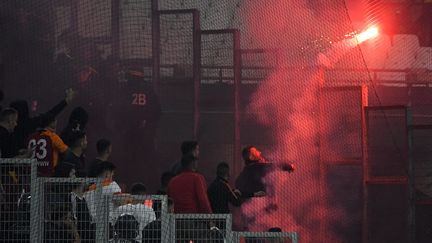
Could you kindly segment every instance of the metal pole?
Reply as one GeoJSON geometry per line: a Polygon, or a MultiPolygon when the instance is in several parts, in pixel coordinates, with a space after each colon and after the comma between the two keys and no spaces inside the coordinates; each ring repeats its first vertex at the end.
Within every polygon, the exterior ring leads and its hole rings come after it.
{"type": "Polygon", "coordinates": [[[112,0],[111,3],[111,39],[112,53],[113,57],[116,61],[120,60],[120,37],[119,39],[120,33],[120,14],[121,16],[120,7],[120,1],[118,0],[112,0]]]}
{"type": "Polygon", "coordinates": [[[152,58],[153,62],[152,69],[152,77],[153,87],[156,94],[159,95],[160,72],[160,20],[158,10],[158,0],[152,0],[151,4],[152,12],[152,58]]]}
{"type": "Polygon", "coordinates": [[[363,181],[362,179],[363,195],[362,200],[363,204],[362,217],[362,243],[368,243],[368,206],[367,208],[368,197],[367,182],[369,177],[368,166],[368,112],[366,108],[368,105],[368,89],[366,85],[362,85],[362,93],[361,122],[362,138],[361,136],[362,142],[362,157],[363,161],[362,166],[362,173],[363,181]]]}
{"type": "Polygon", "coordinates": [[[31,164],[31,175],[30,179],[31,183],[30,188],[31,197],[30,206],[30,237],[31,241],[37,243],[42,242],[43,229],[44,215],[42,211],[43,209],[43,201],[44,203],[43,197],[41,197],[43,189],[43,184],[37,176],[37,161],[32,159],[31,164]]]}
{"type": "Polygon", "coordinates": [[[406,121],[407,143],[407,147],[408,179],[407,189],[408,199],[407,197],[408,203],[408,213],[407,217],[408,227],[408,236],[407,243],[416,243],[416,227],[415,208],[416,204],[415,189],[415,162],[413,156],[413,129],[411,128],[412,122],[412,113],[410,108],[406,108],[406,121]]]}
{"type": "Polygon", "coordinates": [[[241,72],[241,61],[240,38],[240,32],[237,30],[233,30],[233,40],[234,48],[233,52],[234,58],[233,56],[234,72],[234,107],[234,145],[233,154],[234,174],[237,175],[241,172],[240,155],[241,146],[240,121],[240,104],[241,72]]]}
{"type": "Polygon", "coordinates": [[[193,114],[194,118],[193,129],[193,136],[195,140],[199,140],[200,115],[200,95],[201,73],[201,39],[200,18],[199,11],[195,10],[193,12],[193,77],[194,87],[193,114]]]}

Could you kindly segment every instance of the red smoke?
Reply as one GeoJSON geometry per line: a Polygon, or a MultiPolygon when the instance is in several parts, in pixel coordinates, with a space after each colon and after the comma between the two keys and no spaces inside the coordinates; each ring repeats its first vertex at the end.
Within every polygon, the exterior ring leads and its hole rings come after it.
{"type": "MultiPolygon", "coordinates": [[[[296,166],[296,171],[290,174],[283,172],[273,172],[265,178],[266,183],[274,185],[276,191],[274,200],[268,197],[256,199],[242,206],[242,213],[256,216],[257,221],[248,226],[253,231],[265,231],[272,227],[279,227],[286,231],[294,231],[299,233],[300,241],[305,243],[328,242],[336,243],[341,241],[336,234],[327,228],[322,228],[324,223],[329,226],[343,222],[346,216],[344,211],[332,205],[328,205],[320,201],[320,194],[325,198],[330,196],[324,187],[320,187],[319,172],[319,85],[323,78],[318,68],[308,65],[317,62],[320,53],[333,43],[319,43],[323,36],[338,37],[354,31],[343,1],[324,0],[313,6],[308,4],[310,1],[260,0],[249,3],[243,17],[248,26],[242,38],[250,38],[257,47],[279,48],[283,60],[272,74],[261,83],[253,98],[249,108],[251,112],[258,114],[258,121],[271,126],[274,146],[271,151],[263,151],[265,156],[275,158],[275,162],[294,162],[296,166]],[[271,203],[275,203],[279,207],[274,212],[267,212],[263,209],[271,203]]],[[[351,46],[337,56],[343,56],[351,46]]],[[[274,63],[269,59],[267,64],[274,63]]],[[[332,123],[326,126],[333,127],[332,123]]]]}

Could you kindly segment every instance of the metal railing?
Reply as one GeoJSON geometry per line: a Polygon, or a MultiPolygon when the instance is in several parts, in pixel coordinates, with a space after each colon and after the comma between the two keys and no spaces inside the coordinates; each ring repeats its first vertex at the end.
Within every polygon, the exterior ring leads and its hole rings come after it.
{"type": "Polygon", "coordinates": [[[132,195],[124,193],[114,193],[110,189],[115,187],[99,178],[66,178],[36,177],[37,165],[36,161],[28,159],[0,159],[1,177],[1,212],[0,233],[2,242],[57,242],[65,240],[87,242],[222,242],[243,242],[247,237],[247,242],[262,242],[266,239],[273,240],[289,239],[294,243],[298,242],[297,233],[270,232],[232,232],[232,216],[228,214],[169,214],[167,195],[132,195]]]}

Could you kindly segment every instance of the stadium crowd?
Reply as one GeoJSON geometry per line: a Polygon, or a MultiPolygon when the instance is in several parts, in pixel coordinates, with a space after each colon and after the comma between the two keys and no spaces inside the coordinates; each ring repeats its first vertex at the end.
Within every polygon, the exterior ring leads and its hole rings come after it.
{"type": "MultiPolygon", "coordinates": [[[[294,166],[289,164],[279,167],[265,161],[257,147],[249,146],[243,149],[242,154],[245,164],[244,169],[237,179],[235,189],[229,184],[230,170],[228,163],[220,162],[217,166],[214,181],[207,187],[206,179],[198,172],[199,146],[198,141],[184,141],[181,146],[182,157],[161,175],[161,187],[156,193],[148,192],[144,183],[137,182],[125,192],[114,179],[116,167],[110,160],[112,145],[109,139],[101,138],[96,142],[97,156],[92,161],[88,162],[85,155],[88,144],[85,128],[90,114],[82,107],[77,107],[72,110],[68,122],[60,133],[57,133],[57,118],[65,108],[74,101],[75,91],[67,88],[65,98],[47,112],[30,118],[28,104],[25,100],[12,101],[8,107],[2,107],[0,114],[0,158],[31,158],[37,160],[37,173],[39,177],[90,178],[99,178],[102,182],[102,195],[121,195],[109,203],[109,223],[112,229],[112,238],[143,242],[159,241],[161,236],[154,233],[160,231],[161,223],[160,218],[161,204],[150,200],[141,201],[134,199],[133,195],[145,195],[149,194],[168,195],[168,209],[170,213],[193,214],[230,214],[230,205],[237,207],[254,197],[262,197],[267,195],[266,191],[267,187],[262,179],[270,170],[279,169],[290,172],[294,171],[294,166]]],[[[50,242],[57,242],[60,238],[74,242],[93,242],[95,238],[95,223],[98,209],[98,202],[95,195],[96,184],[78,183],[61,190],[53,188],[51,192],[68,195],[56,201],[56,213],[50,217],[58,222],[46,225],[45,238],[50,242]],[[67,227],[69,234],[57,235],[67,227]]],[[[20,186],[20,176],[13,166],[1,167],[2,212],[9,211],[10,213],[1,215],[2,219],[0,232],[3,240],[13,237],[7,229],[8,223],[15,220],[20,191],[24,190],[20,186]]]]}

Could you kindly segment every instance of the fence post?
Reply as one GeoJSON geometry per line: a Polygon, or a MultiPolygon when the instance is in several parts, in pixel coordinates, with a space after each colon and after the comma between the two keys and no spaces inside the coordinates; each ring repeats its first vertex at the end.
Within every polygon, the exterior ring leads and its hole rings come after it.
{"type": "Polygon", "coordinates": [[[42,241],[43,229],[42,224],[43,220],[43,213],[42,211],[43,207],[42,203],[44,202],[42,195],[43,188],[43,184],[37,176],[37,160],[31,160],[31,175],[30,182],[31,180],[30,191],[31,196],[30,207],[30,240],[36,243],[41,243],[42,241]]]}
{"type": "Polygon", "coordinates": [[[193,71],[194,93],[194,110],[193,108],[194,116],[194,120],[193,135],[195,140],[199,140],[198,136],[200,124],[200,96],[201,74],[201,45],[200,18],[199,11],[195,10],[193,12],[193,71]]]}
{"type": "Polygon", "coordinates": [[[234,66],[234,138],[233,155],[234,171],[234,175],[238,175],[240,172],[242,167],[240,159],[241,143],[240,118],[240,113],[241,109],[240,105],[241,73],[242,72],[241,65],[241,58],[240,35],[240,30],[233,30],[233,54],[234,58],[233,62],[234,66]]]}
{"type": "Polygon", "coordinates": [[[152,13],[151,11],[152,24],[151,29],[152,27],[152,58],[153,62],[152,73],[152,81],[154,90],[157,95],[159,95],[160,70],[160,22],[158,10],[158,0],[152,0],[151,3],[152,13]]]}
{"type": "Polygon", "coordinates": [[[407,188],[408,196],[408,213],[407,217],[408,229],[408,237],[407,242],[412,243],[416,243],[416,218],[415,213],[416,201],[415,178],[415,162],[413,156],[413,140],[412,119],[412,115],[411,110],[408,106],[406,109],[406,121],[407,129],[406,127],[407,137],[407,142],[408,152],[407,156],[408,178],[407,188]]]}

